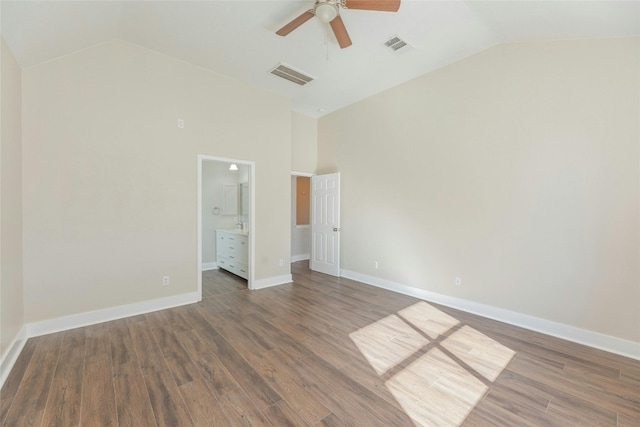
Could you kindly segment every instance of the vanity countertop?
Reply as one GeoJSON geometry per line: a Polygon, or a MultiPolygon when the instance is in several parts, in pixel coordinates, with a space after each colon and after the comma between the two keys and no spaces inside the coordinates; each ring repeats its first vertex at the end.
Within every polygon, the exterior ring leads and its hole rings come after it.
{"type": "Polygon", "coordinates": [[[218,231],[222,231],[235,234],[247,236],[248,234],[248,230],[242,230],[237,228],[234,228],[230,229],[218,229],[218,231]]]}

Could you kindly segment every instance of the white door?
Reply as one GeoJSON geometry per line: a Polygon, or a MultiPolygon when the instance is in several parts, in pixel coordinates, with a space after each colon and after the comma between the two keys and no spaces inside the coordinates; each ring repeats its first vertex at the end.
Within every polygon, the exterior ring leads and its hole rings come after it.
{"type": "Polygon", "coordinates": [[[311,220],[312,242],[310,265],[311,270],[339,277],[340,273],[340,173],[311,176],[311,207],[312,211],[311,220]]]}

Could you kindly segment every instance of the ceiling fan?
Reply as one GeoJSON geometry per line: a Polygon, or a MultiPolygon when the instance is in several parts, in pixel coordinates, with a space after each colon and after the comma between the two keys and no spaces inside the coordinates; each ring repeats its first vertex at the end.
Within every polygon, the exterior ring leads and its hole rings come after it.
{"type": "Polygon", "coordinates": [[[365,10],[394,12],[398,11],[401,0],[316,0],[313,9],[308,10],[284,26],[275,33],[283,37],[287,35],[315,16],[321,21],[325,23],[329,23],[332,29],[340,47],[343,49],[351,45],[352,43],[343,21],[339,14],[339,8],[365,10]]]}

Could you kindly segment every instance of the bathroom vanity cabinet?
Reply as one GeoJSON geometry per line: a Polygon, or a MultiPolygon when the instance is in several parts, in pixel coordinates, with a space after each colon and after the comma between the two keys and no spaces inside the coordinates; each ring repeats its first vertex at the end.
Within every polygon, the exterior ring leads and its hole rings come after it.
{"type": "Polygon", "coordinates": [[[245,279],[248,279],[248,234],[241,230],[224,230],[220,229],[216,231],[216,249],[217,263],[218,267],[224,269],[245,279]]]}

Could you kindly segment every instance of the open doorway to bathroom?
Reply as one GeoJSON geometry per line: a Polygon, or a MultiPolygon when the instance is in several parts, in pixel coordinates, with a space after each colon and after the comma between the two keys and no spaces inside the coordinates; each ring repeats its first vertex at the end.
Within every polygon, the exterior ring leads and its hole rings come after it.
{"type": "Polygon", "coordinates": [[[291,262],[305,261],[310,259],[311,245],[310,206],[310,180],[311,174],[296,173],[294,172],[291,177],[291,197],[292,203],[291,222],[291,262]]]}
{"type": "Polygon", "coordinates": [[[241,160],[198,155],[198,260],[199,278],[198,289],[203,298],[218,293],[241,287],[252,288],[254,244],[253,238],[254,218],[254,163],[241,160]]]}

